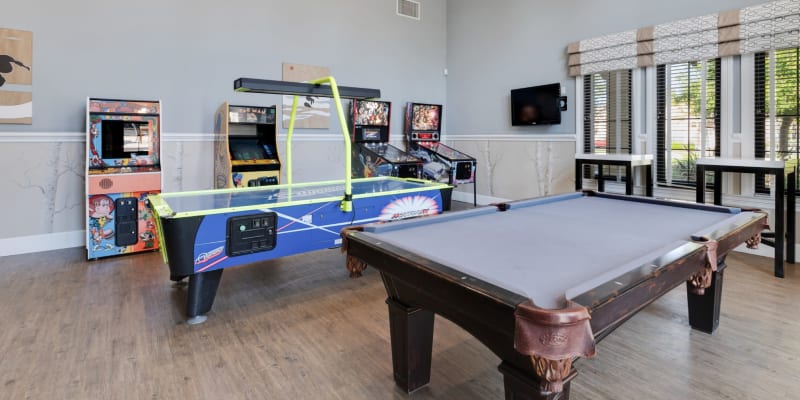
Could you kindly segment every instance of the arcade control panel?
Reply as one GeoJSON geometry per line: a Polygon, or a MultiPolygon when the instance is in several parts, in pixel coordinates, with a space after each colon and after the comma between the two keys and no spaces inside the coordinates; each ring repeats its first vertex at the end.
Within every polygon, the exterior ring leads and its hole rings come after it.
{"type": "Polygon", "coordinates": [[[411,134],[411,139],[415,141],[432,141],[439,142],[439,132],[420,132],[412,131],[411,134]]]}
{"type": "Polygon", "coordinates": [[[262,213],[233,217],[228,219],[226,247],[228,257],[273,250],[276,244],[277,230],[277,216],[275,212],[262,212],[262,213]]]}
{"type": "Polygon", "coordinates": [[[254,179],[248,180],[247,185],[249,187],[257,187],[273,185],[278,185],[278,178],[275,176],[268,176],[266,177],[261,177],[254,179]]]}
{"type": "Polygon", "coordinates": [[[123,197],[115,200],[115,215],[117,232],[115,238],[115,246],[122,246],[135,245],[138,241],[138,201],[136,197],[123,197]]]}

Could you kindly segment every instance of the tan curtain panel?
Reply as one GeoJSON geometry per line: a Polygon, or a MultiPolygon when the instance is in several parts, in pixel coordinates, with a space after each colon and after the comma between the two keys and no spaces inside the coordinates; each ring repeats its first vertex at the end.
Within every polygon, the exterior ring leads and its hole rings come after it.
{"type": "Polygon", "coordinates": [[[777,49],[800,47],[800,0],[781,0],[764,4],[666,23],[611,35],[570,43],[567,48],[569,75],[576,76],[614,70],[700,60],[777,49]]]}

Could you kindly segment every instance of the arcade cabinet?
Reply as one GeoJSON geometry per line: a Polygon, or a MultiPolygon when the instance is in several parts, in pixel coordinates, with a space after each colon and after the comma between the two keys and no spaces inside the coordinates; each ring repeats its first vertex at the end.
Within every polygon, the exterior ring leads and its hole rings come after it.
{"type": "Polygon", "coordinates": [[[391,102],[368,100],[353,100],[351,110],[352,138],[354,145],[352,149],[353,178],[365,178],[375,176],[393,176],[403,178],[421,178],[423,162],[419,158],[412,156],[389,143],[389,137],[391,102]]]}
{"type": "Polygon", "coordinates": [[[477,164],[476,159],[444,144],[440,144],[442,105],[414,103],[408,103],[406,108],[405,125],[405,135],[408,141],[409,150],[410,154],[424,160],[422,178],[456,186],[460,184],[473,184],[473,197],[474,205],[477,205],[477,194],[475,173],[477,164]]]}
{"type": "Polygon", "coordinates": [[[86,189],[87,203],[86,210],[87,258],[92,259],[158,249],[157,230],[153,215],[146,203],[146,195],[161,193],[160,142],[160,101],[138,101],[89,98],[87,102],[87,145],[86,189]]]}
{"type": "Polygon", "coordinates": [[[226,101],[218,109],[215,116],[215,149],[214,160],[215,188],[255,187],[279,184],[281,165],[277,149],[276,107],[243,106],[229,105],[226,101]]]}

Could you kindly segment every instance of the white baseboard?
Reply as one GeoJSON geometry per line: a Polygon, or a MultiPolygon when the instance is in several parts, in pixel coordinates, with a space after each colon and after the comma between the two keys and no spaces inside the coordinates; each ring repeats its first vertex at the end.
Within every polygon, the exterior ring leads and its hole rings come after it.
{"type": "MultiPolygon", "coordinates": [[[[86,136],[86,132],[0,132],[0,143],[31,143],[72,142],[78,142],[85,143],[86,136]]],[[[214,142],[216,135],[213,133],[206,133],[198,132],[194,133],[162,132],[161,138],[162,142],[214,142]]],[[[337,142],[342,143],[344,139],[341,134],[329,133],[298,132],[293,135],[293,142],[337,142]]],[[[279,142],[285,143],[286,139],[286,132],[279,132],[277,138],[279,142]]],[[[401,148],[404,148],[404,141],[391,142],[401,148]]]]}
{"type": "Polygon", "coordinates": [[[0,132],[0,143],[41,143],[64,142],[85,142],[86,132],[0,132]]]}
{"type": "Polygon", "coordinates": [[[442,141],[501,141],[524,142],[575,142],[578,136],[573,133],[545,133],[541,134],[519,133],[493,134],[479,134],[475,135],[451,134],[444,133],[442,137],[442,141]]]}
{"type": "Polygon", "coordinates": [[[38,252],[68,248],[85,246],[85,231],[80,230],[78,231],[72,231],[10,238],[4,239],[0,239],[0,256],[5,256],[38,252]]]}
{"type": "MultiPolygon", "coordinates": [[[[477,197],[477,201],[478,205],[489,205],[487,204],[506,202],[511,200],[507,199],[495,197],[478,194],[477,197]]],[[[473,203],[473,192],[452,191],[452,200],[468,203],[473,203]]]]}

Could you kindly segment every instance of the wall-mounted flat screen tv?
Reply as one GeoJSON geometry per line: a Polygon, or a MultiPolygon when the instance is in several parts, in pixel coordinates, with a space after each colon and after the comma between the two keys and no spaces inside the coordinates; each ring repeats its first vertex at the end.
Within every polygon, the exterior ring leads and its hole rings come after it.
{"type": "Polygon", "coordinates": [[[561,91],[559,83],[544,85],[510,90],[512,126],[544,125],[549,124],[561,124],[561,112],[559,104],[559,99],[561,91]]]}

